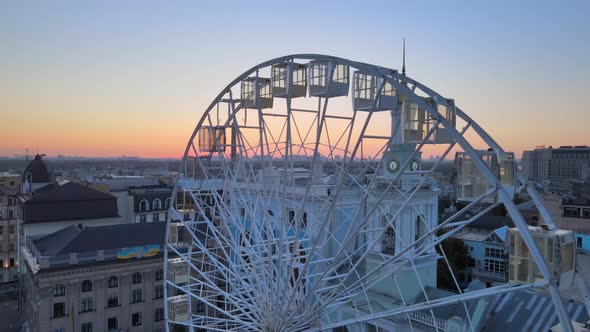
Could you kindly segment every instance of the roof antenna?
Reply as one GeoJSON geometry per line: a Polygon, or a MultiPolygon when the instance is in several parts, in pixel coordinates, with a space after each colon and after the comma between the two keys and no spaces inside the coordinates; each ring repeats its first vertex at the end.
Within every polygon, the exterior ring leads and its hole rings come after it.
{"type": "Polygon", "coordinates": [[[403,39],[403,58],[402,75],[405,76],[406,76],[406,65],[405,67],[406,59],[405,40],[405,36],[403,39]]]}

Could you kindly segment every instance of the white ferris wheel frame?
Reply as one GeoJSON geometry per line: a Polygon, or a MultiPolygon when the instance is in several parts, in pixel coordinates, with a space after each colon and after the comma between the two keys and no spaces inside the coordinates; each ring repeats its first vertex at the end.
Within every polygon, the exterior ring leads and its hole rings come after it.
{"type": "MultiPolygon", "coordinates": [[[[433,98],[445,99],[441,95],[424,85],[392,69],[349,60],[332,56],[316,54],[296,54],[276,58],[262,63],[249,69],[237,77],[222,90],[211,103],[199,121],[188,142],[183,157],[183,165],[192,151],[196,153],[193,143],[200,128],[207,125],[208,114],[229,94],[232,100],[232,88],[251,75],[258,75],[258,71],[271,66],[296,61],[329,61],[361,70],[382,80],[377,93],[380,94],[385,83],[391,84],[398,93],[427,112],[436,123],[427,136],[440,125],[447,130],[453,141],[439,162],[448,154],[454,145],[458,144],[470,157],[485,178],[494,187],[467,206],[468,207],[484,199],[491,194],[497,194],[498,204],[503,204],[519,231],[533,258],[544,278],[542,282],[515,286],[507,284],[450,296],[444,298],[382,311],[356,318],[322,325],[320,329],[325,330],[350,324],[371,321],[381,318],[423,310],[430,310],[436,307],[514,291],[521,289],[541,287],[549,290],[560,322],[565,331],[573,331],[571,322],[560,299],[557,281],[551,274],[532,238],[526,223],[512,199],[511,195],[504,189],[499,180],[479,156],[476,150],[463,135],[470,127],[498,156],[506,153],[495,140],[480,126],[457,106],[455,114],[467,124],[460,132],[420,96],[415,93],[416,88],[433,98]]],[[[430,237],[445,226],[457,226],[454,231],[448,232],[433,245],[439,245],[442,241],[465,226],[489,210],[485,210],[466,221],[452,223],[460,216],[460,211],[431,230],[400,253],[392,256],[391,261],[399,260],[401,255],[423,239],[430,237]]],[[[556,227],[535,189],[524,175],[518,171],[518,185],[520,190],[526,190],[532,199],[547,225],[552,229],[556,227]]],[[[183,188],[181,177],[174,188],[168,221],[175,219],[182,220],[181,215],[174,209],[178,190],[188,190],[194,200],[198,201],[189,188],[183,188]]],[[[198,269],[187,256],[191,254],[179,252],[175,247],[167,243],[164,255],[166,263],[170,251],[190,265],[193,271],[203,278],[209,278],[204,274],[200,274],[198,269]]],[[[239,306],[243,299],[239,295],[227,293],[219,287],[217,291],[223,293],[230,301],[239,306]]],[[[189,251],[194,249],[207,252],[207,248],[199,244],[198,240],[193,233],[193,246],[189,246],[189,251]]],[[[234,106],[235,99],[229,103],[233,112],[226,125],[231,128],[230,121],[240,109],[234,106]]],[[[164,287],[165,307],[166,316],[168,311],[167,302],[168,287],[164,287]]],[[[184,290],[173,282],[166,281],[167,286],[184,290]]],[[[403,170],[409,166],[410,159],[399,167],[403,170]]],[[[418,188],[417,186],[404,203],[404,207],[418,188]]],[[[317,116],[321,122],[326,115],[325,111],[317,116]]],[[[185,324],[192,330],[197,327],[190,322],[185,324]]],[[[243,321],[244,325],[255,329],[249,322],[243,321]]],[[[287,108],[290,108],[290,98],[287,98],[287,108]]],[[[425,138],[416,151],[424,145],[425,138]]],[[[221,268],[223,264],[212,262],[221,268]]],[[[164,263],[165,276],[168,272],[164,263]]],[[[328,97],[324,97],[325,101],[325,109],[328,97]]],[[[305,270],[297,280],[301,280],[305,270]]],[[[357,146],[351,155],[355,155],[357,146]]],[[[199,299],[206,303],[207,299],[199,299]]],[[[213,256],[208,257],[215,261],[213,256]]],[[[435,170],[436,165],[430,169],[435,170]]]]}

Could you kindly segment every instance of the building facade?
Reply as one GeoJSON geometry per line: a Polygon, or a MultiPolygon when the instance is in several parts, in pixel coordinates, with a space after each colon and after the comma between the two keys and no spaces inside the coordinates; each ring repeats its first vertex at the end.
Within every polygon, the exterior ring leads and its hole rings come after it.
{"type": "Polygon", "coordinates": [[[18,255],[17,250],[18,248],[17,197],[21,182],[20,175],[8,173],[0,173],[0,284],[17,280],[18,276],[18,255]]]}
{"type": "Polygon", "coordinates": [[[54,233],[28,241],[23,249],[23,273],[21,293],[22,319],[28,331],[72,332],[113,331],[165,331],[164,304],[163,258],[161,251],[164,242],[165,222],[145,224],[129,224],[79,228],[71,226],[54,233]]]}

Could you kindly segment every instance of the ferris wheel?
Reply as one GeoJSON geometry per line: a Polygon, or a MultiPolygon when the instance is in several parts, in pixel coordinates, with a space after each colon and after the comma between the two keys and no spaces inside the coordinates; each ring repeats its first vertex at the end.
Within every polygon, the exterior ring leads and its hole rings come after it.
{"type": "Polygon", "coordinates": [[[300,54],[273,59],[251,68],[231,82],[213,100],[198,123],[188,142],[173,195],[168,220],[165,273],[166,319],[170,330],[181,325],[192,331],[365,331],[370,330],[405,331],[424,323],[437,331],[477,330],[474,310],[482,310],[481,299],[533,288],[545,290],[555,306],[558,320],[566,331],[573,328],[559,295],[559,286],[573,281],[575,254],[572,232],[557,230],[535,190],[518,171],[514,154],[504,150],[452,100],[395,70],[326,55],[300,54]],[[507,230],[509,264],[506,269],[507,282],[466,291],[460,286],[444,248],[444,242],[501,205],[517,227],[507,230]],[[542,215],[546,228],[529,228],[512,199],[518,193],[527,193],[542,215]],[[442,265],[451,276],[454,289],[444,297],[436,296],[437,276],[442,265]],[[461,202],[458,207],[441,215],[438,202],[449,185],[455,186],[453,200],[461,202]],[[435,313],[436,308],[459,304],[457,317],[443,322],[435,313]],[[439,170],[447,158],[455,158],[456,176],[446,180],[439,170]],[[432,157],[422,161],[423,153],[432,157]]]}

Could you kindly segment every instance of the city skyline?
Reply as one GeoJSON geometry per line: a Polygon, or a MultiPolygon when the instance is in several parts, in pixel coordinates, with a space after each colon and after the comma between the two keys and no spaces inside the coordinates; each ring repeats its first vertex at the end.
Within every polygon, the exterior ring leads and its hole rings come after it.
{"type": "Polygon", "coordinates": [[[0,35],[6,46],[0,57],[0,68],[5,79],[0,81],[0,105],[5,123],[0,140],[0,156],[39,152],[50,155],[172,157],[179,158],[196,123],[207,106],[224,86],[245,70],[270,58],[291,53],[323,53],[400,69],[402,38],[406,37],[408,74],[456,101],[458,105],[489,131],[507,149],[520,153],[539,145],[590,145],[585,126],[588,119],[583,89],[589,84],[590,68],[584,64],[589,55],[590,24],[585,20],[590,8],[587,2],[573,1],[567,7],[548,2],[508,3],[495,7],[484,4],[466,5],[462,3],[392,4],[377,1],[369,4],[304,3],[272,5],[268,2],[219,4],[178,2],[174,8],[148,1],[140,8],[131,3],[107,4],[96,2],[83,5],[66,2],[28,6],[3,4],[0,13],[0,35]],[[301,12],[285,18],[281,12],[301,12]]]}

